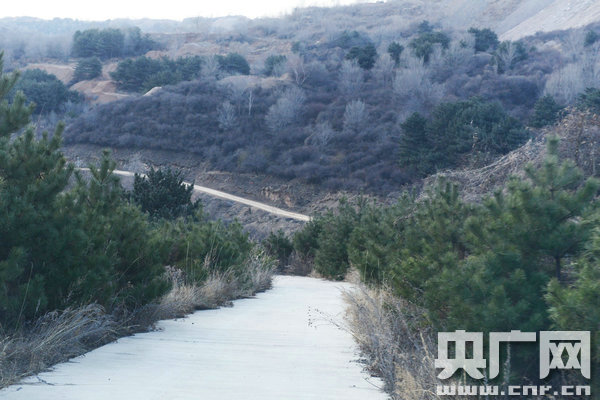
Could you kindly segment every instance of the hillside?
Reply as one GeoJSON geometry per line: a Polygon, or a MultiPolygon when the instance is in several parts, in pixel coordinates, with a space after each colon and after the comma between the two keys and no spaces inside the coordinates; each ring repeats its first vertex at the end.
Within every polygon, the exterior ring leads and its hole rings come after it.
{"type": "MultiPolygon", "coordinates": [[[[493,28],[504,40],[516,40],[536,33],[577,28],[600,21],[600,5],[593,0],[390,0],[385,2],[375,2],[328,8],[301,8],[282,18],[264,18],[250,19],[243,16],[214,18],[191,17],[180,22],[165,20],[128,20],[118,19],[100,22],[59,19],[48,21],[28,17],[0,19],[0,47],[7,49],[8,63],[13,61],[13,48],[18,55],[15,61],[19,63],[32,58],[48,57],[63,60],[68,56],[72,35],[78,30],[90,29],[119,28],[125,29],[136,26],[160,39],[170,42],[169,47],[175,49],[170,55],[214,53],[224,44],[201,40],[190,40],[190,35],[219,35],[244,34],[259,27],[267,37],[272,32],[292,31],[297,38],[305,37],[318,26],[327,23],[326,30],[353,29],[369,32],[385,37],[388,31],[406,28],[425,19],[448,29],[464,29],[472,26],[493,28]],[[377,23],[371,23],[376,17],[377,23]]],[[[275,44],[272,40],[259,47],[274,50],[275,44]]]]}
{"type": "Polygon", "coordinates": [[[573,28],[580,28],[593,23],[600,21],[600,3],[593,0],[588,0],[564,1],[556,0],[552,2],[545,1],[544,3],[550,3],[546,7],[542,8],[534,14],[504,32],[501,37],[507,40],[514,40],[540,32],[548,32],[558,30],[567,30],[573,28]]]}

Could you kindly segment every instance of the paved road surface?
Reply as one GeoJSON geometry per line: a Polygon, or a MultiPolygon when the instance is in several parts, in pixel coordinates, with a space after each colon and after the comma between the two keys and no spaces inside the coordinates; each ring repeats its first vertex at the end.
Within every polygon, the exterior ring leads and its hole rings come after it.
{"type": "Polygon", "coordinates": [[[51,372],[40,374],[0,392],[0,400],[161,400],[166,399],[231,400],[293,400],[297,399],[334,400],[382,400],[388,397],[374,386],[382,386],[381,380],[367,376],[356,361],[357,355],[353,340],[349,334],[335,327],[315,309],[341,321],[344,308],[339,289],[349,284],[323,281],[311,278],[281,276],[275,278],[274,288],[253,298],[235,301],[232,308],[196,312],[187,318],[159,322],[161,330],[127,337],[56,367],[51,372]]]}
{"type": "MultiPolygon", "coordinates": [[[[293,219],[301,221],[309,221],[311,217],[301,214],[281,209],[267,204],[237,196],[228,193],[202,186],[197,185],[193,185],[194,191],[208,194],[220,198],[247,205],[281,217],[293,219]]],[[[126,176],[130,177],[135,175],[133,172],[118,170],[113,170],[114,174],[122,176],[126,176]]],[[[86,168],[80,168],[80,170],[89,170],[86,168]]],[[[187,186],[191,183],[184,182],[187,186]]],[[[143,176],[145,174],[139,174],[143,176]]]]}

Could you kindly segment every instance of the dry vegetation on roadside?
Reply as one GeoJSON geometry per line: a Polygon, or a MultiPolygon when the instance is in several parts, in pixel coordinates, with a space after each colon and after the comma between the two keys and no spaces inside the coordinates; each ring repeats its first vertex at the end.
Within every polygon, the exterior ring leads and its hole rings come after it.
{"type": "Polygon", "coordinates": [[[367,363],[368,370],[381,378],[385,384],[385,390],[395,399],[411,400],[424,399],[437,399],[435,388],[438,383],[434,363],[436,353],[434,333],[429,327],[422,310],[404,300],[394,297],[387,288],[371,289],[361,283],[355,283],[355,290],[344,291],[344,299],[348,306],[347,313],[347,327],[354,337],[367,363]]]}
{"type": "MultiPolygon", "coordinates": [[[[362,283],[350,273],[350,280],[354,282],[354,289],[343,292],[347,308],[346,322],[342,327],[352,334],[365,360],[367,370],[384,381],[384,389],[393,400],[440,400],[451,396],[440,396],[436,394],[436,385],[487,385],[486,380],[478,384],[465,380],[465,375],[458,375],[455,381],[442,381],[438,379],[435,361],[437,355],[436,336],[425,316],[425,311],[403,299],[393,295],[391,290],[386,287],[372,288],[362,283]]],[[[557,386],[572,384],[573,375],[566,374],[552,382],[557,386]]],[[[464,400],[476,398],[486,398],[486,396],[477,397],[453,395],[453,399],[464,400]]],[[[528,399],[544,399],[549,398],[544,396],[529,396],[528,399]]],[[[514,398],[509,396],[494,396],[500,399],[514,398]]],[[[505,388],[508,383],[504,382],[498,385],[505,388]]],[[[503,367],[510,369],[510,362],[503,367]]]]}
{"type": "Polygon", "coordinates": [[[0,388],[6,387],[17,382],[26,377],[40,372],[58,363],[64,362],[123,336],[152,329],[158,320],[182,317],[199,309],[211,309],[232,305],[231,301],[239,298],[250,297],[271,287],[272,279],[275,268],[275,263],[260,250],[254,250],[249,256],[242,276],[235,276],[233,272],[213,273],[200,286],[186,281],[183,271],[168,266],[164,275],[172,284],[171,290],[155,303],[148,304],[132,313],[126,314],[107,314],[101,305],[95,304],[48,313],[20,332],[13,334],[8,334],[0,331],[0,388]]]}

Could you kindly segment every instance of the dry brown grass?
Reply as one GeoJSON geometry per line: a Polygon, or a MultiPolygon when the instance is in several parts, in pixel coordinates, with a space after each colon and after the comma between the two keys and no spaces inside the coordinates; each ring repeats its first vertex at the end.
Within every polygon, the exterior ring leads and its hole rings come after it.
{"type": "Polygon", "coordinates": [[[165,276],[172,284],[172,289],[157,302],[146,305],[131,313],[116,312],[112,315],[106,314],[103,308],[96,304],[49,313],[21,332],[10,334],[0,334],[0,388],[13,384],[25,377],[42,371],[53,365],[67,360],[103,345],[121,336],[150,329],[158,320],[182,317],[198,309],[217,308],[224,305],[230,305],[232,300],[242,297],[248,297],[270,288],[276,263],[262,252],[257,250],[248,259],[242,274],[235,273],[231,270],[224,273],[213,273],[199,286],[187,283],[184,274],[178,269],[167,266],[165,276]]]}
{"type": "MultiPolygon", "coordinates": [[[[469,383],[465,373],[459,374],[450,380],[438,381],[435,360],[437,353],[436,336],[425,316],[423,310],[392,294],[390,290],[384,287],[376,288],[369,288],[357,280],[358,273],[354,272],[349,278],[354,284],[354,288],[343,293],[344,299],[348,305],[346,324],[338,326],[350,332],[357,342],[366,361],[368,370],[383,380],[385,384],[384,388],[393,400],[440,400],[450,398],[462,400],[487,398],[488,396],[436,395],[437,385],[462,385],[477,386],[490,384],[485,380],[478,383],[469,383]]],[[[572,375],[562,374],[549,383],[555,387],[574,384],[580,376],[576,373],[572,375]]],[[[505,362],[503,367],[505,375],[510,375],[510,362],[505,362]]],[[[501,390],[507,390],[509,383],[504,381],[493,385],[498,385],[501,390]]],[[[529,395],[527,399],[538,400],[547,399],[547,396],[537,396],[529,395]]],[[[514,397],[500,395],[494,397],[500,399],[509,399],[514,397]]]]}
{"type": "Polygon", "coordinates": [[[438,383],[434,362],[436,355],[434,335],[421,309],[403,300],[393,296],[387,288],[371,289],[360,283],[355,283],[355,289],[344,292],[344,298],[348,306],[347,327],[354,337],[367,361],[368,369],[373,373],[382,378],[385,384],[385,389],[393,399],[412,400],[439,399],[435,392],[438,383]]]}
{"type": "MultiPolygon", "coordinates": [[[[179,317],[198,309],[211,309],[231,305],[231,301],[235,299],[252,296],[257,293],[271,288],[272,278],[277,264],[261,250],[255,250],[250,255],[244,266],[241,274],[231,270],[224,272],[212,272],[199,286],[192,282],[188,282],[184,276],[182,271],[171,267],[167,267],[167,277],[172,283],[172,289],[160,301],[156,309],[157,316],[156,320],[161,319],[179,317]]],[[[210,271],[208,258],[205,263],[204,268],[210,271]]]]}
{"type": "Polygon", "coordinates": [[[9,335],[0,335],[0,388],[15,383],[24,377],[43,370],[54,364],[65,361],[111,341],[117,336],[118,326],[112,317],[106,314],[103,308],[95,303],[83,307],[67,309],[61,312],[52,312],[39,319],[25,331],[9,335]]]}

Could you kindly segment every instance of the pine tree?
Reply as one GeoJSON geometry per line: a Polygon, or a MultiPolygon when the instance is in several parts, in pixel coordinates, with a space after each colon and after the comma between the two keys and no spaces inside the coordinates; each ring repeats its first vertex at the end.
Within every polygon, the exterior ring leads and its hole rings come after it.
{"type": "Polygon", "coordinates": [[[142,211],[148,212],[151,217],[156,218],[168,218],[172,219],[184,216],[193,216],[200,206],[199,201],[192,202],[193,185],[185,185],[181,172],[168,169],[157,169],[151,168],[146,177],[136,174],[134,178],[134,186],[131,196],[133,201],[141,207],[142,211]]]}
{"type": "Polygon", "coordinates": [[[554,124],[558,120],[560,113],[563,109],[554,99],[551,95],[547,95],[537,100],[534,106],[534,112],[530,122],[530,125],[534,127],[540,128],[554,124]]]}
{"type": "Polygon", "coordinates": [[[115,164],[105,155],[100,168],[92,168],[89,182],[79,176],[74,190],[66,190],[75,167],[68,164],[60,151],[62,126],[58,126],[52,138],[44,132],[42,139],[35,139],[34,128],[27,125],[31,111],[22,93],[16,93],[12,104],[4,99],[14,85],[19,75],[4,76],[0,71],[0,238],[0,323],[2,327],[12,328],[47,311],[96,301],[110,309],[119,304],[135,306],[153,299],[164,291],[166,284],[158,279],[163,270],[149,224],[140,209],[125,201],[118,179],[112,174],[115,164]]]}
{"type": "Polygon", "coordinates": [[[345,200],[340,203],[339,214],[329,213],[325,215],[322,227],[322,231],[319,236],[319,246],[316,251],[315,260],[315,267],[316,271],[327,277],[340,280],[343,279],[349,267],[348,252],[348,243],[351,233],[360,217],[362,208],[364,204],[360,202],[357,207],[358,211],[345,200]]]}
{"type": "Polygon", "coordinates": [[[505,193],[499,191],[492,197],[486,200],[483,212],[471,218],[467,223],[471,254],[464,267],[466,272],[464,284],[470,288],[470,294],[465,300],[471,311],[470,323],[463,321],[464,325],[485,327],[486,330],[504,330],[517,329],[535,331],[547,328],[548,318],[543,296],[547,284],[553,276],[562,281],[564,258],[579,254],[590,233],[591,225],[585,217],[589,210],[600,185],[598,181],[592,178],[584,180],[581,173],[571,161],[560,162],[558,158],[558,138],[549,138],[546,158],[539,168],[529,165],[526,169],[526,179],[513,177],[507,186],[505,193]]]}
{"type": "Polygon", "coordinates": [[[399,145],[399,160],[401,166],[415,169],[421,173],[425,173],[429,171],[429,166],[427,157],[428,151],[431,146],[426,131],[427,120],[420,113],[414,113],[407,118],[401,126],[403,134],[402,134],[399,145]]]}
{"type": "Polygon", "coordinates": [[[59,206],[57,199],[60,193],[66,186],[72,172],[59,150],[62,125],[57,128],[51,139],[45,134],[41,140],[35,140],[33,127],[27,126],[32,110],[22,93],[18,92],[10,104],[5,98],[17,82],[18,72],[8,75],[2,74],[2,57],[0,53],[0,238],[0,308],[0,323],[17,324],[43,310],[53,301],[47,294],[45,278],[54,269],[61,250],[68,249],[70,244],[66,242],[70,235],[61,236],[66,227],[57,212],[59,206]],[[11,141],[11,136],[24,129],[22,133],[11,141]]]}
{"type": "Polygon", "coordinates": [[[96,301],[111,308],[120,303],[132,308],[146,303],[163,293],[166,288],[165,282],[158,279],[163,271],[159,252],[149,224],[140,209],[124,200],[124,194],[118,177],[113,174],[116,164],[105,150],[98,168],[90,164],[91,179],[85,179],[78,174],[76,191],[76,202],[82,209],[79,214],[87,237],[89,238],[88,253],[91,259],[88,264],[95,267],[81,272],[76,291],[83,301],[96,301]]]}
{"type": "MultiPolygon", "coordinates": [[[[600,229],[596,228],[586,246],[585,252],[574,262],[575,272],[572,285],[566,287],[554,278],[549,284],[545,298],[549,306],[549,313],[554,329],[570,331],[574,330],[591,331],[594,347],[592,353],[593,361],[596,365],[591,369],[596,372],[593,380],[597,386],[600,373],[597,368],[600,364],[600,295],[600,238],[600,229]]],[[[592,218],[597,221],[599,216],[597,212],[592,218]]]]}

